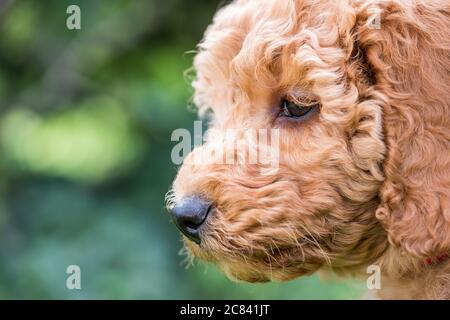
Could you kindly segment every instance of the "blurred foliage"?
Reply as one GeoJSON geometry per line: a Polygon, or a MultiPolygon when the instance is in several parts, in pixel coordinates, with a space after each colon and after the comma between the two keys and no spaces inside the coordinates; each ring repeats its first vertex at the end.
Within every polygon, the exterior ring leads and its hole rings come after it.
{"type": "Polygon", "coordinates": [[[161,299],[210,298],[275,299],[341,299],[358,297],[362,285],[352,283],[320,282],[316,276],[280,284],[276,283],[256,285],[234,283],[226,279],[214,266],[200,264],[185,270],[180,250],[180,237],[164,209],[164,196],[177,170],[170,160],[170,133],[177,128],[192,128],[195,115],[186,108],[192,92],[182,73],[192,64],[192,54],[186,53],[194,49],[219,4],[215,1],[205,0],[128,1],[122,0],[77,1],[55,0],[49,1],[0,1],[0,298],[40,299],[119,298],[161,299]],[[82,273],[82,290],[66,290],[66,267],[72,264],[80,265],[82,273]],[[82,30],[66,29],[66,7],[71,4],[79,4],[82,15],[82,30]]]}

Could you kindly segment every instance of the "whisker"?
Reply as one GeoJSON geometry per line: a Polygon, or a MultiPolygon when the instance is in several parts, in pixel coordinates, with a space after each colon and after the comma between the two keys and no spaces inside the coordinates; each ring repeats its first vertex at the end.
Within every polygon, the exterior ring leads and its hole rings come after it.
{"type": "Polygon", "coordinates": [[[317,246],[328,265],[331,265],[331,260],[329,256],[323,249],[320,245],[316,238],[312,235],[310,231],[305,228],[301,228],[304,230],[308,233],[311,238],[311,239],[306,238],[308,237],[304,237],[301,239],[307,240],[311,242],[317,246]]]}

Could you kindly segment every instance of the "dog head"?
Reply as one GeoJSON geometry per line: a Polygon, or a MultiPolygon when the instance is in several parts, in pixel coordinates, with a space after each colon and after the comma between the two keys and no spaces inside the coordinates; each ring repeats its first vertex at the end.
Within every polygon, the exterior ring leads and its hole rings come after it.
{"type": "MultiPolygon", "coordinates": [[[[411,225],[421,213],[415,194],[402,189],[415,176],[412,171],[407,174],[401,164],[409,156],[420,157],[420,146],[411,151],[404,139],[418,127],[423,128],[424,118],[411,119],[414,97],[406,95],[413,89],[414,81],[424,84],[429,74],[420,74],[416,80],[412,79],[407,64],[416,58],[414,50],[433,50],[413,46],[426,38],[409,39],[409,29],[414,27],[406,9],[396,2],[376,1],[238,0],[219,10],[200,45],[193,65],[197,74],[193,84],[200,115],[209,115],[209,128],[203,145],[194,149],[185,160],[173,185],[169,206],[179,227],[185,235],[186,245],[194,256],[216,263],[231,278],[254,282],[274,279],[285,280],[311,273],[324,266],[339,270],[359,268],[379,258],[392,244],[419,256],[448,248],[448,235],[428,243],[428,248],[417,244],[434,232],[426,229],[434,223],[420,220],[417,225],[420,236],[410,236],[411,225]],[[394,128],[398,125],[403,126],[403,133],[394,128]],[[413,213],[403,214],[406,206],[413,213]]],[[[442,201],[434,190],[441,187],[435,179],[431,179],[424,199],[432,201],[436,211],[442,201]]],[[[441,163],[440,169],[448,168],[448,158],[441,163]]],[[[439,61],[448,69],[450,62],[443,58],[439,61]]],[[[423,61],[416,61],[421,69],[423,61]]]]}

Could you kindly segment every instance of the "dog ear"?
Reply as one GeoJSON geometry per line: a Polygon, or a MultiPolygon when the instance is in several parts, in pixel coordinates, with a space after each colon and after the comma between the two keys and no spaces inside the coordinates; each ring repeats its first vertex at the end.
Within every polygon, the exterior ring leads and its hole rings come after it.
{"type": "Polygon", "coordinates": [[[435,1],[431,3],[420,1],[413,7],[410,2],[392,1],[368,1],[356,10],[356,24],[352,31],[357,51],[361,53],[360,59],[365,65],[363,71],[369,91],[376,92],[382,101],[384,139],[387,149],[383,167],[385,180],[379,192],[380,204],[376,212],[376,216],[387,231],[389,242],[403,251],[414,256],[422,258],[450,251],[450,4],[446,1],[435,1]]]}

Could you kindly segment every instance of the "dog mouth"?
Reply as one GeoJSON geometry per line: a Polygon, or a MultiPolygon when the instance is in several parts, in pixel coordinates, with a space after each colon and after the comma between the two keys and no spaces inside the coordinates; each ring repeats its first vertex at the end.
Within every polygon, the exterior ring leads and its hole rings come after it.
{"type": "Polygon", "coordinates": [[[186,246],[192,256],[206,262],[212,263],[218,266],[231,280],[240,282],[259,283],[274,281],[285,281],[313,273],[323,264],[323,260],[314,259],[310,260],[307,256],[306,249],[300,244],[297,246],[280,246],[271,248],[257,249],[249,247],[245,248],[224,248],[224,244],[220,244],[220,248],[207,246],[211,243],[205,240],[200,244],[196,244],[189,241],[185,241],[186,246]]]}
{"type": "Polygon", "coordinates": [[[320,250],[312,244],[317,243],[318,247],[321,239],[310,239],[311,236],[299,233],[290,237],[276,238],[272,231],[275,226],[257,225],[251,225],[246,229],[238,229],[238,224],[223,218],[226,214],[222,211],[222,207],[215,206],[210,202],[201,203],[200,199],[191,197],[181,205],[182,213],[188,211],[190,219],[196,216],[190,213],[202,213],[194,226],[191,225],[191,221],[182,221],[184,225],[179,222],[178,228],[183,232],[185,245],[191,257],[217,265],[229,278],[236,281],[253,282],[267,282],[273,280],[290,280],[299,276],[310,274],[317,270],[325,261],[324,256],[319,254],[320,250]],[[197,227],[195,234],[189,230],[197,227]],[[256,234],[259,239],[254,239],[256,234]]]}

